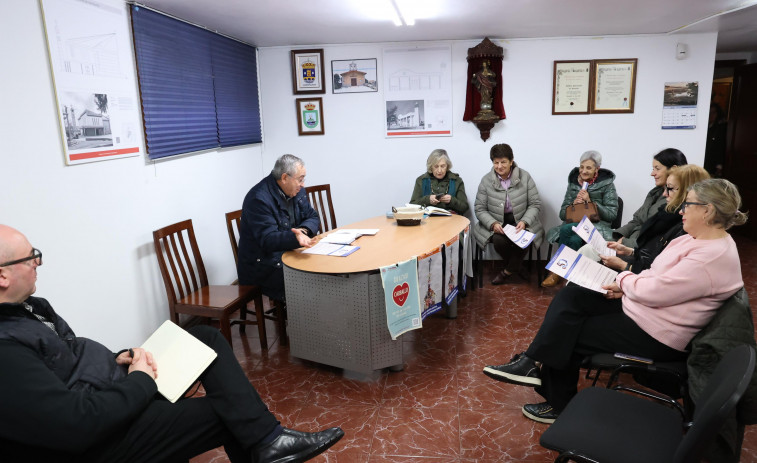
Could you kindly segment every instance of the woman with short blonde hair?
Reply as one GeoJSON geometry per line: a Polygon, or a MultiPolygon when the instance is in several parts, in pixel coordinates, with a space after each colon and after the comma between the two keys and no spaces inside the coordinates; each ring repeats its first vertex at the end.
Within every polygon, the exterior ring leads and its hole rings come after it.
{"type": "Polygon", "coordinates": [[[427,171],[416,179],[410,202],[426,207],[433,206],[448,210],[458,214],[463,214],[468,211],[469,206],[462,178],[458,174],[451,172],[452,162],[445,149],[434,149],[429,156],[426,163],[427,171]]]}

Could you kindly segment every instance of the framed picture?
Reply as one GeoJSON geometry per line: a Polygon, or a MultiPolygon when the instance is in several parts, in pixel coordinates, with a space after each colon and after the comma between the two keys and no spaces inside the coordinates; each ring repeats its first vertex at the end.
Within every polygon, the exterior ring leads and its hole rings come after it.
{"type": "Polygon", "coordinates": [[[323,113],[322,102],[322,98],[318,97],[312,98],[297,98],[296,103],[298,127],[298,135],[324,135],[324,129],[323,113]]]}
{"type": "Polygon", "coordinates": [[[724,120],[728,120],[729,119],[732,84],[731,82],[714,82],[712,85],[712,89],[711,102],[719,106],[722,112],[724,120]]]}
{"type": "Polygon", "coordinates": [[[634,113],[637,59],[618,59],[594,60],[593,71],[593,87],[591,109],[592,113],[634,113]]]}
{"type": "Polygon", "coordinates": [[[292,50],[291,53],[293,80],[293,90],[294,94],[321,94],[325,93],[325,74],[323,62],[323,49],[308,49],[306,50],[292,50]]]}
{"type": "Polygon", "coordinates": [[[377,92],[378,88],[377,77],[377,58],[367,59],[331,60],[332,84],[332,93],[336,94],[343,93],[377,92]]]}
{"type": "Polygon", "coordinates": [[[553,78],[553,94],[552,115],[590,114],[592,65],[591,60],[581,60],[579,61],[554,61],[553,78]]]}

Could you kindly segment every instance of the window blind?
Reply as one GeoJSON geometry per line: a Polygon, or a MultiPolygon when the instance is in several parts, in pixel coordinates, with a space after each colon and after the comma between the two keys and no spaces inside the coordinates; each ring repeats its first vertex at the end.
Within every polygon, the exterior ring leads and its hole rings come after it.
{"type": "Polygon", "coordinates": [[[132,23],[148,158],[155,159],[199,150],[261,142],[261,137],[255,48],[136,5],[131,5],[132,23]]]}

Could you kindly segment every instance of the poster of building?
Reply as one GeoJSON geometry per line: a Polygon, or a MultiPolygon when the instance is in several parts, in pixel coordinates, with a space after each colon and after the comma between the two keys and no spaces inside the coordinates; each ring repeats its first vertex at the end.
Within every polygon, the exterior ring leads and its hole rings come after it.
{"type": "Polygon", "coordinates": [[[442,306],[443,265],[442,246],[440,246],[435,249],[425,254],[418,257],[418,284],[421,295],[421,301],[422,319],[440,310],[442,306]]]}
{"type": "Polygon", "coordinates": [[[140,150],[141,123],[129,28],[127,4],[119,0],[41,0],[65,159],[68,165],[139,155],[140,150]]]}
{"type": "Polygon", "coordinates": [[[386,117],[385,128],[385,137],[452,136],[451,49],[450,45],[429,45],[424,46],[387,48],[383,50],[384,92],[386,117]]]}

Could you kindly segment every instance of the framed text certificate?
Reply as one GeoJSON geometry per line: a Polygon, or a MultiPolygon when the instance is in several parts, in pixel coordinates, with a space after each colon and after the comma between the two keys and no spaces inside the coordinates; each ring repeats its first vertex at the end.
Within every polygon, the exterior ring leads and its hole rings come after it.
{"type": "Polygon", "coordinates": [[[553,96],[552,115],[585,114],[589,114],[590,110],[591,85],[591,60],[584,61],[554,61],[553,84],[553,96]]]}
{"type": "Polygon", "coordinates": [[[634,111],[637,59],[594,60],[594,83],[592,113],[633,113],[634,111]]]}

